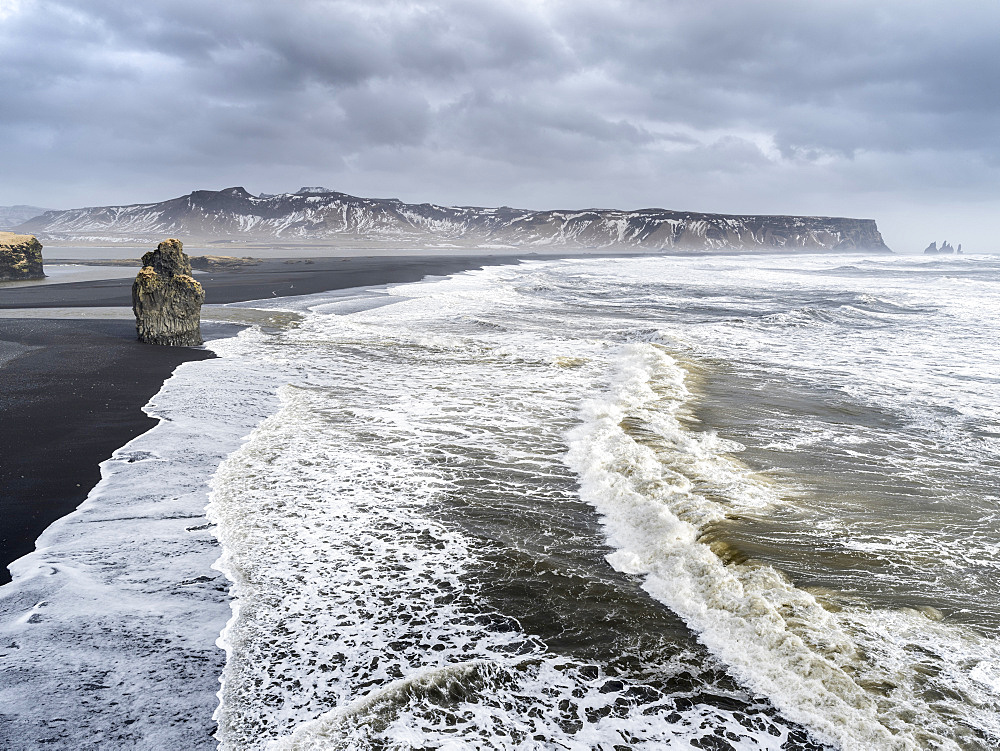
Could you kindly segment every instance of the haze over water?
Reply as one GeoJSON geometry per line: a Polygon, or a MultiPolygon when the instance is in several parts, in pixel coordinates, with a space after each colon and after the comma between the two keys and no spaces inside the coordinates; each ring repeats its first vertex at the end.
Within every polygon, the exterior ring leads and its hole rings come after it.
{"type": "MultiPolygon", "coordinates": [[[[162,480],[175,441],[190,465],[177,478],[198,510],[197,473],[213,473],[223,444],[232,452],[215,474],[209,513],[236,604],[220,643],[228,650],[216,719],[222,748],[692,748],[994,749],[1000,742],[1000,651],[996,639],[1000,444],[992,353],[998,341],[1000,262],[987,257],[781,256],[536,261],[416,284],[244,304],[276,311],[270,324],[212,344],[222,359],[184,365],[154,401],[171,420],[129,445],[94,495],[127,500],[162,480]]],[[[170,582],[169,568],[139,585],[150,603],[160,602],[170,582]]],[[[173,678],[148,689],[183,697],[191,686],[173,678]]],[[[93,705],[76,710],[93,728],[105,721],[93,705]]],[[[74,539],[72,516],[48,542],[74,539]]],[[[218,616],[218,599],[205,603],[205,625],[218,616]]]]}

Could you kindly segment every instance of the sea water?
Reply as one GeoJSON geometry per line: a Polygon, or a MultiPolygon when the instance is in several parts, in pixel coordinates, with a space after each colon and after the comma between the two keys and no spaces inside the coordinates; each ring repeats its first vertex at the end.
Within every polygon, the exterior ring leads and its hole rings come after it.
{"type": "MultiPolygon", "coordinates": [[[[125,447],[83,511],[97,514],[104,498],[143,497],[154,473],[182,460],[193,515],[206,500],[216,574],[227,578],[230,598],[203,597],[203,620],[218,624],[227,605],[214,724],[204,716],[205,679],[183,681],[173,672],[143,690],[200,701],[179,725],[207,724],[216,737],[185,735],[187,746],[232,749],[640,749],[993,749],[1000,746],[1000,646],[997,642],[1000,463],[996,353],[1000,337],[1000,263],[995,258],[785,256],[539,260],[415,284],[245,304],[274,311],[274,321],[214,345],[221,359],[185,364],[154,402],[171,421],[125,447]],[[144,439],[173,429],[176,449],[146,457],[144,439]]],[[[15,569],[16,583],[44,578],[40,556],[59,559],[62,545],[85,557],[72,516],[15,569]]],[[[31,612],[50,623],[71,623],[65,596],[55,591],[31,612]]],[[[176,601],[168,566],[153,586],[149,573],[132,597],[176,601]]],[[[22,624],[18,654],[41,649],[22,624]]],[[[209,552],[190,543],[188,569],[205,562],[209,552]]]]}

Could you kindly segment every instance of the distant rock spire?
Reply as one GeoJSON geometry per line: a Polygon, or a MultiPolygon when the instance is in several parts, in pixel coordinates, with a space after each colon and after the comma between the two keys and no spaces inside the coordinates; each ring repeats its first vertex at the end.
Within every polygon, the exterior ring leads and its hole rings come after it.
{"type": "Polygon", "coordinates": [[[962,253],[961,244],[959,244],[957,250],[947,241],[943,241],[942,246],[938,247],[936,242],[932,242],[924,251],[925,254],[949,254],[962,253]]]}

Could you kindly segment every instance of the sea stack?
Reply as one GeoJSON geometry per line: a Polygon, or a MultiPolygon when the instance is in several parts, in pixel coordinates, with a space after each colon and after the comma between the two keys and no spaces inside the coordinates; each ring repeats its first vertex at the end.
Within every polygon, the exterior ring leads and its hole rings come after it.
{"type": "Polygon", "coordinates": [[[924,254],[949,254],[962,253],[961,244],[959,244],[957,250],[947,241],[943,242],[940,248],[937,245],[936,241],[930,244],[924,251],[924,254]]]}
{"type": "Polygon", "coordinates": [[[170,346],[190,346],[203,344],[200,328],[200,312],[205,296],[202,285],[193,278],[190,260],[184,252],[182,242],[176,239],[167,239],[159,244],[156,250],[145,253],[142,257],[143,268],[137,276],[132,289],[133,311],[136,317],[136,325],[139,342],[170,346]]]}
{"type": "Polygon", "coordinates": [[[43,247],[33,235],[21,235],[8,232],[0,232],[0,281],[41,279],[45,277],[43,269],[42,251],[43,247]]]}

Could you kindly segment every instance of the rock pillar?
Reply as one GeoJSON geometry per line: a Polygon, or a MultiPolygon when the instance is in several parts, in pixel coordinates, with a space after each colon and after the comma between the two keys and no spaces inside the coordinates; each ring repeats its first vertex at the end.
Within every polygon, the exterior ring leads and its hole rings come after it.
{"type": "Polygon", "coordinates": [[[136,325],[139,342],[171,346],[189,346],[203,344],[200,328],[200,312],[205,296],[202,285],[193,278],[190,261],[178,239],[168,239],[158,245],[156,250],[145,253],[142,258],[143,267],[137,276],[132,289],[133,311],[136,317],[136,325]]]}

